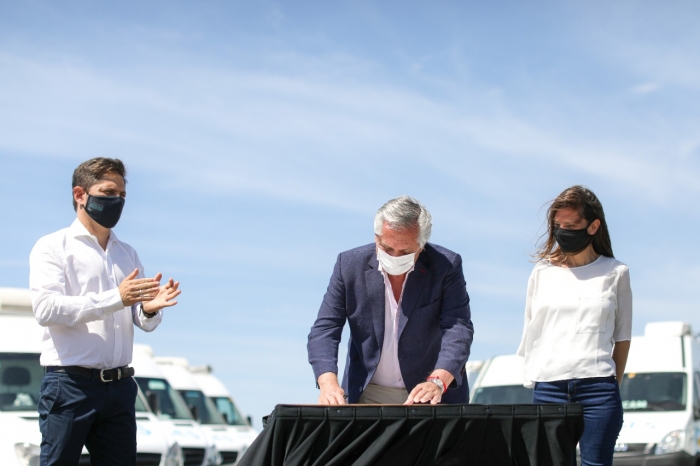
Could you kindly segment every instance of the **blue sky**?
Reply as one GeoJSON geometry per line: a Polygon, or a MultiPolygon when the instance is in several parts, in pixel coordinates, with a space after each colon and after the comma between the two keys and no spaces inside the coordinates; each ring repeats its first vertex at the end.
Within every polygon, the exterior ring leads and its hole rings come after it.
{"type": "Polygon", "coordinates": [[[156,333],[137,333],[136,342],[152,344],[157,355],[187,356],[193,364],[211,364],[255,423],[278,403],[314,403],[317,394],[306,356],[306,341],[338,252],[373,241],[372,220],[377,207],[401,193],[418,197],[434,217],[433,242],[462,253],[475,326],[473,360],[515,351],[519,342],[530,257],[542,227],[545,203],[571,184],[586,184],[598,194],[605,208],[616,256],[630,266],[635,302],[634,332],[640,334],[648,320],[684,319],[700,329],[695,289],[700,279],[697,208],[700,197],[700,7],[694,2],[432,2],[117,2],[25,2],[0,4],[0,286],[27,287],[29,251],[38,237],[68,225],[74,217],[70,191],[71,171],[83,160],[96,156],[120,157],[129,167],[127,204],[116,234],[137,249],[149,274],[159,271],[182,281],[183,295],[156,333]]]}

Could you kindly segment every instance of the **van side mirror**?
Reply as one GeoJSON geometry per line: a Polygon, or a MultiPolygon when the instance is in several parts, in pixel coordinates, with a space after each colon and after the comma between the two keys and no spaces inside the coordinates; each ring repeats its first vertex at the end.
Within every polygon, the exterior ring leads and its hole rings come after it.
{"type": "Polygon", "coordinates": [[[152,411],[157,415],[160,413],[159,398],[158,394],[150,391],[146,394],[147,401],[152,411]]]}
{"type": "Polygon", "coordinates": [[[226,424],[230,424],[230,422],[229,418],[228,413],[222,413],[222,417],[226,424]]]}
{"type": "Polygon", "coordinates": [[[249,415],[245,417],[247,418],[246,419],[249,425],[250,426],[254,425],[252,423],[252,419],[250,415],[249,415]]]}
{"type": "Polygon", "coordinates": [[[191,405],[188,406],[192,415],[195,420],[199,421],[199,415],[197,406],[191,405]]]}

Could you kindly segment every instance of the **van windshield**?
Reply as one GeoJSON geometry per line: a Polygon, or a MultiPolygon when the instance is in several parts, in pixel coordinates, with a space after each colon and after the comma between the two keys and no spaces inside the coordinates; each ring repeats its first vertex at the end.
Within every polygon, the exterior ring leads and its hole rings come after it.
{"type": "Polygon", "coordinates": [[[202,424],[209,424],[220,425],[224,424],[222,417],[220,416],[213,403],[199,390],[180,390],[179,392],[189,407],[196,407],[197,411],[198,421],[202,424]]]}
{"type": "Polygon", "coordinates": [[[531,404],[533,400],[533,390],[520,385],[506,385],[502,386],[478,387],[475,391],[474,396],[471,402],[475,404],[531,404]]]}
{"type": "Polygon", "coordinates": [[[157,414],[160,419],[174,419],[191,420],[192,418],[188,409],[181,397],[169,384],[165,379],[140,377],[135,377],[139,387],[147,398],[150,394],[154,394],[158,396],[158,404],[159,411],[157,414]]]}
{"type": "Polygon", "coordinates": [[[221,414],[229,425],[240,426],[248,425],[246,421],[230,398],[226,397],[214,397],[211,399],[215,402],[217,409],[221,414]]]}
{"type": "Polygon", "coordinates": [[[143,401],[143,396],[139,388],[139,392],[137,395],[135,402],[135,412],[147,412],[149,411],[144,400],[143,401]]]}
{"type": "Polygon", "coordinates": [[[677,372],[670,372],[666,373],[625,373],[620,388],[623,410],[628,411],[640,412],[645,411],[682,411],[686,409],[687,397],[687,379],[685,373],[677,372]]]}
{"type": "Polygon", "coordinates": [[[39,362],[39,354],[23,353],[0,353],[0,411],[36,411],[40,388],[45,371],[39,362]]]}

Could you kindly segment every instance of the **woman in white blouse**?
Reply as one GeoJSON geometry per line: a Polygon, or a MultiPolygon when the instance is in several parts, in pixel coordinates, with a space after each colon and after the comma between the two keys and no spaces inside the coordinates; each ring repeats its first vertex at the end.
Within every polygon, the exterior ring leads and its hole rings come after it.
{"type": "Polygon", "coordinates": [[[534,387],[534,403],[581,403],[584,408],[584,431],[579,443],[582,465],[612,465],[614,447],[621,427],[623,415],[618,385],[622,379],[630,345],[632,318],[632,297],[628,267],[613,257],[611,242],[601,203],[592,191],[580,186],[574,186],[562,192],[550,205],[547,215],[548,229],[537,252],[538,262],[529,278],[523,335],[518,354],[525,358],[525,386],[534,387]]]}

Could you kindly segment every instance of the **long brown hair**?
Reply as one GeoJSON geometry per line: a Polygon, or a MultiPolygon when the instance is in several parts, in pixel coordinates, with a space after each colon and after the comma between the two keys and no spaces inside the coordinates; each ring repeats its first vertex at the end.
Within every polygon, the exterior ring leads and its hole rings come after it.
{"type": "Polygon", "coordinates": [[[592,245],[595,252],[606,257],[614,257],[607,225],[602,204],[594,193],[586,187],[576,185],[566,189],[552,201],[547,211],[547,230],[542,236],[534,257],[539,260],[549,260],[561,258],[565,255],[556,243],[554,235],[554,218],[557,212],[562,209],[572,209],[578,212],[579,216],[586,219],[590,225],[595,219],[600,219],[600,226],[593,236],[592,245]]]}

